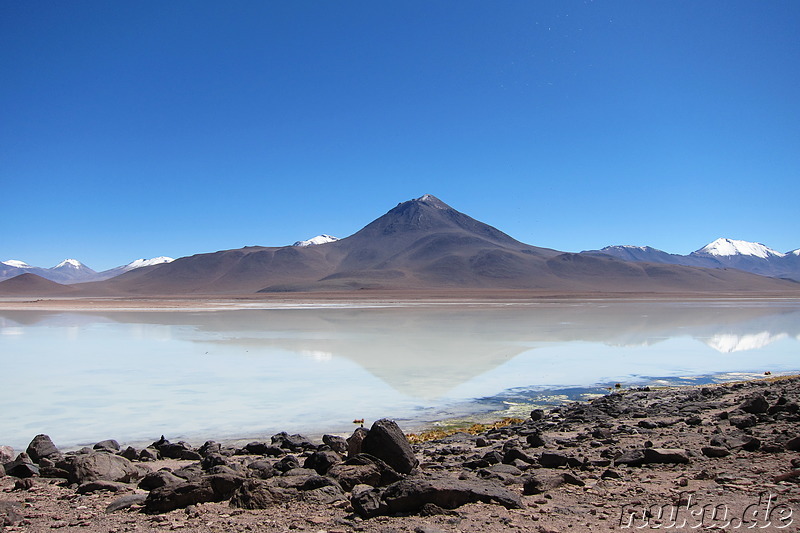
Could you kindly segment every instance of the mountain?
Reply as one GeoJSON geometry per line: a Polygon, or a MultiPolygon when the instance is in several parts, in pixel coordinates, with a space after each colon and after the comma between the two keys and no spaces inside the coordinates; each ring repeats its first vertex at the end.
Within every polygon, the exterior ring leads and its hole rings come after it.
{"type": "Polygon", "coordinates": [[[162,256],[150,259],[138,259],[126,265],[121,266],[98,273],[93,279],[84,281],[100,281],[112,278],[132,270],[167,263],[174,261],[171,257],[162,256]]]}
{"type": "Polygon", "coordinates": [[[436,291],[488,291],[521,290],[551,293],[672,293],[765,291],[770,292],[799,291],[800,284],[767,278],[731,269],[712,269],[651,262],[641,263],[618,259],[606,254],[575,254],[524,244],[495,228],[458,211],[430,194],[401,203],[351,236],[324,245],[271,247],[253,246],[179,258],[172,262],[130,271],[107,281],[83,284],[78,288],[86,295],[202,295],[371,290],[418,291],[415,294],[432,294],[436,291]]]}
{"type": "Polygon", "coordinates": [[[32,273],[25,273],[0,282],[0,294],[12,296],[50,296],[67,295],[76,291],[72,286],[64,285],[54,282],[32,273]]]}
{"type": "Polygon", "coordinates": [[[172,261],[174,259],[167,257],[159,257],[151,259],[139,259],[126,265],[100,272],[95,271],[75,259],[66,259],[54,267],[50,268],[35,267],[18,260],[9,260],[0,263],[0,280],[7,279],[26,273],[31,273],[48,280],[63,284],[71,284],[105,280],[137,268],[141,268],[172,261]]]}
{"type": "Polygon", "coordinates": [[[325,244],[338,241],[340,239],[329,235],[323,234],[312,238],[308,240],[299,241],[295,242],[292,246],[299,247],[303,247],[316,245],[325,244]]]}
{"type": "Polygon", "coordinates": [[[800,281],[800,254],[795,251],[784,254],[776,251],[760,243],[720,238],[695,251],[688,255],[671,254],[646,246],[609,246],[599,250],[586,251],[581,253],[596,255],[601,254],[633,262],[646,262],[720,269],[731,268],[770,277],[785,278],[800,281]]]}

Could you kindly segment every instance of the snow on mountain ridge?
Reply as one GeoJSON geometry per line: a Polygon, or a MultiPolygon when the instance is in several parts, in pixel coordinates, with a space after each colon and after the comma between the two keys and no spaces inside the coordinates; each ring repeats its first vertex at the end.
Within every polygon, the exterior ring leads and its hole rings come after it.
{"type": "Polygon", "coordinates": [[[81,262],[75,259],[66,259],[59,264],[52,268],[55,269],[64,268],[66,267],[78,269],[84,266],[81,262]]]}
{"type": "Polygon", "coordinates": [[[123,270],[128,271],[143,267],[172,262],[175,259],[170,257],[164,256],[154,258],[150,259],[138,259],[124,266],[123,270]]]}
{"type": "Polygon", "coordinates": [[[694,254],[704,254],[723,257],[741,255],[746,255],[758,257],[764,259],[771,257],[782,257],[785,255],[759,243],[724,238],[720,238],[692,253],[694,254]]]}
{"type": "Polygon", "coordinates": [[[335,237],[326,234],[322,234],[307,240],[294,242],[293,246],[298,247],[304,247],[318,245],[338,241],[339,239],[335,237]]]}
{"type": "Polygon", "coordinates": [[[1,263],[14,268],[21,268],[25,269],[34,268],[22,261],[11,259],[13,260],[11,260],[4,261],[1,263]]]}

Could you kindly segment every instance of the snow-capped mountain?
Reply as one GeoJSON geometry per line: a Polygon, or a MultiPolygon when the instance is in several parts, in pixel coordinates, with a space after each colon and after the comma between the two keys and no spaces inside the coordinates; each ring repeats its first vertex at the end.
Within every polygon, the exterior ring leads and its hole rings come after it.
{"type": "Polygon", "coordinates": [[[98,274],[98,278],[91,281],[99,281],[112,278],[135,269],[173,262],[174,258],[163,256],[152,258],[153,259],[138,259],[128,264],[101,272],[98,274]]]}
{"type": "Polygon", "coordinates": [[[338,241],[339,239],[330,235],[322,234],[307,240],[295,242],[292,246],[299,247],[303,247],[324,244],[332,242],[338,241]]]}
{"type": "Polygon", "coordinates": [[[759,243],[724,238],[720,238],[695,251],[688,255],[671,254],[657,249],[645,246],[609,246],[602,249],[582,252],[589,254],[604,254],[628,261],[672,264],[710,268],[732,268],[770,277],[787,278],[800,281],[800,249],[784,254],[759,243]]]}
{"type": "Polygon", "coordinates": [[[22,261],[16,260],[8,260],[1,263],[0,264],[13,268],[20,268],[25,269],[34,268],[22,261]]]}
{"type": "Polygon", "coordinates": [[[755,243],[746,241],[720,238],[692,253],[696,255],[705,254],[720,257],[743,256],[753,256],[765,259],[772,257],[782,257],[786,255],[776,251],[760,243],[755,243]]]}
{"type": "Polygon", "coordinates": [[[0,262],[0,280],[9,279],[25,273],[32,273],[54,282],[68,284],[105,280],[138,268],[171,262],[172,258],[162,256],[151,259],[138,259],[126,265],[100,272],[97,272],[75,259],[66,259],[55,266],[50,268],[35,267],[18,260],[9,260],[0,262]]]}

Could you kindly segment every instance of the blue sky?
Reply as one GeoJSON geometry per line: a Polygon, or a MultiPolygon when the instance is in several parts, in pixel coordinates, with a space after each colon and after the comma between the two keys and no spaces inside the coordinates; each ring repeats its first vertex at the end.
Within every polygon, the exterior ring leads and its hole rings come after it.
{"type": "Polygon", "coordinates": [[[135,2],[0,0],[0,204],[2,219],[0,260],[15,259],[50,267],[68,256],[100,271],[142,257],[179,256],[251,245],[284,245],[322,233],[345,237],[401,202],[430,192],[457,209],[530,244],[574,252],[614,244],[646,244],[674,253],[688,253],[721,236],[761,242],[782,252],[799,248],[800,144],[800,5],[797,1],[405,1],[400,2],[140,1],[135,2]]]}

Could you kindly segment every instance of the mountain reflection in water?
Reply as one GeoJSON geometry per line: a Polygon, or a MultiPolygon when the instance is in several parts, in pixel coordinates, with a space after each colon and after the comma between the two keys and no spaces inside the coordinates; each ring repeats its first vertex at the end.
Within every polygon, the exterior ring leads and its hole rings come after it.
{"type": "Polygon", "coordinates": [[[12,380],[0,393],[6,415],[0,423],[0,434],[20,446],[40,431],[69,444],[110,437],[125,441],[161,435],[208,438],[253,437],[279,431],[347,431],[352,418],[392,416],[414,423],[458,407],[465,413],[481,399],[519,386],[539,389],[593,386],[611,381],[642,382],[645,378],[735,372],[789,371],[799,368],[797,342],[800,338],[800,301],[647,302],[599,301],[465,305],[424,305],[366,308],[255,309],[215,311],[135,311],[79,312],[0,311],[0,352],[10,376],[27,375],[31,380],[12,380]]]}

